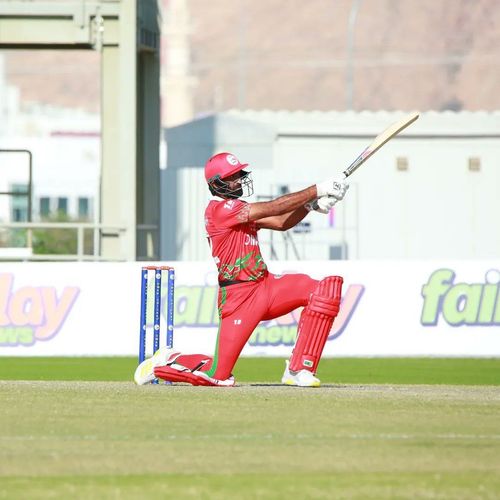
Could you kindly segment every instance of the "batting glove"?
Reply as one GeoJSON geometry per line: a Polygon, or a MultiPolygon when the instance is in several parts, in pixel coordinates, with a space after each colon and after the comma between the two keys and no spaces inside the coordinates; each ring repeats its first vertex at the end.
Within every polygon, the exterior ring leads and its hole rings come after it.
{"type": "Polygon", "coordinates": [[[324,196],[305,205],[305,206],[308,211],[315,211],[324,214],[328,214],[331,209],[338,201],[337,199],[329,196],[324,196]]]}
{"type": "Polygon", "coordinates": [[[339,201],[343,199],[350,185],[344,180],[336,180],[330,179],[316,185],[318,199],[327,196],[331,196],[335,198],[339,201]]]}

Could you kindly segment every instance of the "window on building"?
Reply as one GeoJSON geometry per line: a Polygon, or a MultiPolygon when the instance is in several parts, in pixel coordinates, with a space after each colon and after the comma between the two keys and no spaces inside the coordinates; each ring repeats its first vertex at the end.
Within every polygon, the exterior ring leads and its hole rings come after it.
{"type": "Polygon", "coordinates": [[[57,210],[59,214],[67,215],[68,213],[68,199],[65,197],[61,197],[57,198],[57,210]]]}
{"type": "Polygon", "coordinates": [[[82,220],[88,220],[89,218],[89,198],[85,197],[79,197],[78,200],[78,218],[82,220]]]}
{"type": "Polygon", "coordinates": [[[11,198],[11,220],[14,222],[26,222],[28,219],[28,198],[27,194],[28,190],[28,186],[25,184],[12,184],[9,190],[13,193],[19,193],[19,195],[13,194],[11,198]]]}
{"type": "Polygon", "coordinates": [[[25,222],[27,219],[27,211],[26,209],[18,208],[14,208],[12,214],[12,221],[15,222],[25,222]]]}
{"type": "Polygon", "coordinates": [[[40,197],[39,202],[39,212],[40,218],[45,218],[49,217],[50,213],[50,198],[48,197],[40,197]]]}

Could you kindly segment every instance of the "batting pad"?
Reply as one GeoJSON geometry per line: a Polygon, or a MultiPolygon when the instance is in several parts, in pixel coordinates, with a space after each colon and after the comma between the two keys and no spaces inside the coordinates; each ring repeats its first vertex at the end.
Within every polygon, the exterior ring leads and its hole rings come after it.
{"type": "Polygon", "coordinates": [[[172,364],[155,368],[154,373],[156,377],[167,381],[174,382],[188,383],[197,386],[222,386],[229,387],[235,384],[234,378],[232,376],[225,380],[221,380],[215,379],[209,376],[204,372],[197,370],[193,371],[183,366],[173,362],[172,364]]]}
{"type": "Polygon", "coordinates": [[[290,361],[289,369],[295,372],[305,369],[315,373],[334,320],[339,311],[343,278],[339,276],[330,276],[320,281],[316,289],[312,294],[308,304],[302,312],[299,323],[297,340],[290,361]]]}

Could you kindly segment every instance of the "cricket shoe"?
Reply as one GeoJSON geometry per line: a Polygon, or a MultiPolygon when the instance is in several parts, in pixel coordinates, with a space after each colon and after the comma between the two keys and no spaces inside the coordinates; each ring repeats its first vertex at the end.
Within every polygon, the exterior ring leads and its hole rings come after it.
{"type": "Polygon", "coordinates": [[[282,378],[282,383],[286,385],[294,386],[307,387],[319,387],[321,383],[319,379],[315,377],[313,373],[309,371],[304,369],[297,372],[291,372],[289,369],[289,362],[287,359],[285,371],[282,378]]]}
{"type": "Polygon", "coordinates": [[[137,385],[144,385],[155,380],[154,369],[159,366],[164,366],[174,362],[181,353],[170,348],[166,347],[162,347],[151,357],[144,360],[137,368],[134,374],[134,380],[137,385]]]}

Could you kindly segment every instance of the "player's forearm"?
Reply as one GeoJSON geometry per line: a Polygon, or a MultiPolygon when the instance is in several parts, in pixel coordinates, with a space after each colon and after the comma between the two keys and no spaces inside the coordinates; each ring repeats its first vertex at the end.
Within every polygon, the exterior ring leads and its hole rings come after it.
{"type": "Polygon", "coordinates": [[[259,202],[250,204],[249,220],[258,220],[266,217],[281,216],[292,212],[302,207],[307,203],[317,198],[317,193],[316,186],[311,186],[303,190],[285,195],[268,202],[259,202]]]}
{"type": "Polygon", "coordinates": [[[302,206],[289,213],[285,214],[281,216],[281,226],[283,231],[284,231],[296,226],[300,222],[308,215],[309,211],[303,206],[302,206]]]}

